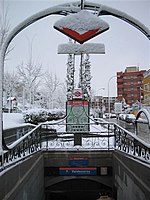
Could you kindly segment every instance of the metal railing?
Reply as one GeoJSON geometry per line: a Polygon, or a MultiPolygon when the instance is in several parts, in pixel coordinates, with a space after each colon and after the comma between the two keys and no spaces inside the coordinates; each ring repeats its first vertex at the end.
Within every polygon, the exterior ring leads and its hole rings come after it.
{"type": "Polygon", "coordinates": [[[14,142],[8,146],[4,143],[4,151],[2,155],[0,155],[0,168],[1,170],[25,158],[38,151],[44,150],[53,151],[57,150],[58,151],[64,151],[62,150],[68,151],[77,150],[81,151],[84,150],[88,151],[107,150],[114,150],[116,149],[132,156],[141,160],[145,162],[150,162],[150,144],[148,144],[139,138],[134,134],[128,131],[115,123],[109,122],[99,122],[93,123],[88,124],[90,125],[90,131],[85,132],[83,131],[70,132],[66,132],[66,123],[55,123],[41,124],[36,127],[14,142]]]}
{"type": "Polygon", "coordinates": [[[134,157],[135,158],[140,159],[142,161],[146,162],[150,162],[150,144],[146,142],[140,138],[136,135],[130,132],[116,124],[114,124],[115,143],[115,149],[117,149],[134,157]]]}

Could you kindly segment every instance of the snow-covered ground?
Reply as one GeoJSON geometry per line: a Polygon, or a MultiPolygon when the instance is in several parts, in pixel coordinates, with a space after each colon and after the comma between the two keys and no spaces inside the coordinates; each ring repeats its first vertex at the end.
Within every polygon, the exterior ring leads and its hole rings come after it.
{"type": "MultiPolygon", "coordinates": [[[[67,148],[65,149],[75,148],[74,145],[74,143],[73,134],[70,134],[66,133],[66,128],[65,121],[61,120],[58,120],[59,125],[55,122],[57,121],[46,122],[44,123],[47,128],[48,128],[47,125],[51,128],[55,129],[57,132],[57,137],[52,140],[48,142],[43,142],[43,148],[53,149],[54,148],[62,149],[67,148]],[[67,138],[70,136],[71,138],[70,137],[71,140],[69,142],[67,138]]],[[[82,148],[81,146],[79,147],[84,149],[97,148],[102,148],[107,149],[109,144],[109,148],[110,148],[114,146],[114,140],[113,136],[112,138],[105,137],[108,133],[108,129],[104,126],[98,125],[99,124],[94,124],[92,120],[91,122],[90,129],[90,133],[95,135],[92,136],[94,137],[89,138],[83,137],[82,140],[82,148]],[[96,137],[99,135],[104,135],[104,137],[96,137]]],[[[28,124],[24,122],[23,115],[22,113],[4,113],[3,116],[4,125],[4,129],[6,129],[24,126],[28,124]]],[[[44,124],[42,127],[44,128],[44,124]]]]}
{"type": "Polygon", "coordinates": [[[18,127],[26,125],[28,125],[24,122],[23,115],[22,113],[3,113],[3,129],[6,129],[18,127]]]}

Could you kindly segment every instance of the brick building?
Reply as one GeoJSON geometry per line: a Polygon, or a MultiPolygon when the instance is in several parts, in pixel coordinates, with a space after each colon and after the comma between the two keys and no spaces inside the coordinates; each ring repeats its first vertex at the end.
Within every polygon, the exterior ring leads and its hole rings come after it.
{"type": "Polygon", "coordinates": [[[117,72],[117,97],[120,102],[123,98],[124,98],[127,104],[131,105],[130,106],[138,100],[139,102],[143,102],[144,98],[144,91],[140,89],[143,88],[144,85],[143,84],[144,72],[145,74],[146,70],[139,70],[139,67],[132,66],[134,67],[126,67],[125,71],[123,72],[117,72]]]}
{"type": "MultiPolygon", "coordinates": [[[[108,108],[108,97],[98,96],[94,96],[94,97],[91,101],[91,108],[94,109],[99,109],[100,111],[101,112],[108,113],[109,109],[108,108]]],[[[116,101],[116,97],[109,97],[110,103],[110,111],[113,112],[114,110],[114,105],[116,101]]]]}
{"type": "Polygon", "coordinates": [[[144,104],[150,106],[150,69],[144,73],[144,77],[143,81],[144,87],[143,86],[144,98],[144,104]]]}

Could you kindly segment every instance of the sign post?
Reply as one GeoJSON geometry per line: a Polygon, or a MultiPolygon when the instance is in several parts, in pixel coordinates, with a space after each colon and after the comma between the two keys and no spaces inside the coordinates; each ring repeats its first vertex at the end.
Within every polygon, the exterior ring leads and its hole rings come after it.
{"type": "Polygon", "coordinates": [[[82,94],[80,89],[78,90],[76,89],[73,93],[73,98],[72,100],[68,100],[67,103],[66,107],[67,115],[68,116],[66,120],[66,131],[74,133],[74,146],[78,145],[82,145],[82,133],[85,133],[90,131],[89,120],[89,103],[87,100],[83,100],[82,98],[82,94]]]}
{"type": "MultiPolygon", "coordinates": [[[[57,53],[61,54],[76,55],[81,55],[81,62],[79,72],[79,79],[78,88],[74,90],[74,84],[68,78],[66,83],[69,83],[69,94],[67,97],[66,110],[67,114],[66,125],[66,131],[74,134],[74,145],[82,145],[82,134],[90,132],[89,119],[89,109],[90,91],[91,87],[90,86],[91,75],[90,77],[90,65],[86,63],[86,70],[83,64],[83,54],[89,55],[90,53],[95,54],[105,54],[105,49],[103,44],[83,44],[83,43],[105,31],[109,29],[109,24],[104,21],[95,15],[85,10],[84,9],[84,1],[82,1],[81,10],[77,13],[67,16],[59,20],[54,24],[54,28],[64,34],[81,44],[72,43],[60,45],[57,53]],[[83,74],[87,74],[85,78],[83,74]]],[[[68,74],[66,78],[74,76],[74,69],[72,72],[71,67],[67,70],[68,74]]]]}

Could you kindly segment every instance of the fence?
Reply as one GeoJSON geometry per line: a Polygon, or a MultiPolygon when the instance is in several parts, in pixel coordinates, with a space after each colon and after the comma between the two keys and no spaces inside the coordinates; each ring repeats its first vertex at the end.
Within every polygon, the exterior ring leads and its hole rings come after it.
{"type": "Polygon", "coordinates": [[[134,134],[128,131],[115,123],[109,122],[98,122],[94,123],[90,123],[90,131],[86,132],[79,131],[77,132],[66,132],[66,123],[53,123],[41,124],[37,126],[33,129],[11,144],[9,146],[4,143],[4,151],[2,155],[0,155],[0,166],[1,170],[12,165],[20,160],[24,159],[32,154],[42,150],[53,151],[57,150],[60,151],[68,151],[72,150],[85,151],[109,150],[113,150],[117,149],[121,151],[145,162],[150,162],[150,145],[145,142],[139,138],[134,134]]]}

